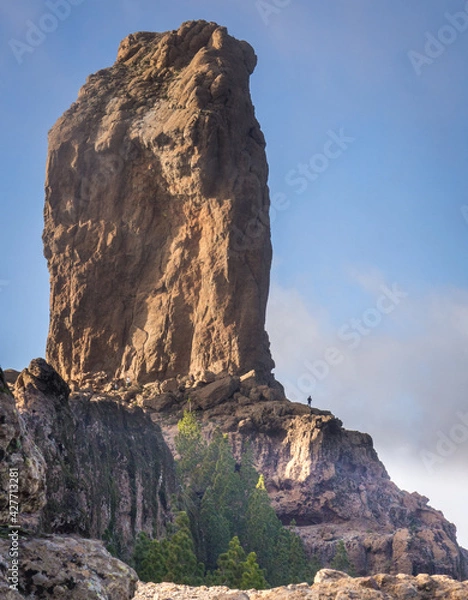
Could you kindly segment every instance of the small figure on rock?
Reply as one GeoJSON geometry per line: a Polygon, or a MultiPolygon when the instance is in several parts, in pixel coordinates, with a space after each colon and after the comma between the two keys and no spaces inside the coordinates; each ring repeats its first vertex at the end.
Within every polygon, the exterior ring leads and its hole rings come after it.
{"type": "Polygon", "coordinates": [[[126,379],[126,386],[128,389],[131,385],[131,380],[129,376],[127,376],[126,379]]]}
{"type": "Polygon", "coordinates": [[[311,396],[309,394],[309,397],[307,399],[307,404],[309,407],[310,408],[311,408],[312,400],[311,396]]]}

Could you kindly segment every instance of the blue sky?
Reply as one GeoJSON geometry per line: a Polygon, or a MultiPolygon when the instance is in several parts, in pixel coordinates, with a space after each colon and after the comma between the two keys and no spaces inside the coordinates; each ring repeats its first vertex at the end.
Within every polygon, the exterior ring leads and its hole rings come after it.
{"type": "Polygon", "coordinates": [[[251,85],[258,118],[267,139],[271,196],[281,200],[272,213],[274,259],[268,321],[277,376],[286,386],[289,396],[303,401],[312,392],[314,404],[334,411],[348,427],[368,431],[394,480],[403,487],[423,493],[458,526],[460,540],[468,547],[468,523],[466,515],[468,440],[463,437],[467,401],[468,283],[465,259],[468,246],[468,180],[468,87],[465,68],[468,49],[468,3],[454,0],[398,0],[384,3],[371,0],[270,0],[184,1],[168,3],[146,0],[62,0],[62,9],[70,14],[56,24],[45,17],[60,0],[20,0],[0,6],[0,113],[2,121],[0,275],[0,364],[21,370],[33,358],[44,354],[48,322],[48,277],[41,244],[44,176],[48,129],[74,100],[87,75],[114,63],[120,39],[137,30],[166,31],[191,18],[214,20],[254,46],[259,60],[251,85]],[[16,57],[11,46],[27,42],[28,31],[44,25],[52,28],[32,51],[16,57]],[[396,304],[378,303],[383,293],[394,286],[403,294],[396,304]],[[348,141],[330,145],[337,136],[348,141]]]}

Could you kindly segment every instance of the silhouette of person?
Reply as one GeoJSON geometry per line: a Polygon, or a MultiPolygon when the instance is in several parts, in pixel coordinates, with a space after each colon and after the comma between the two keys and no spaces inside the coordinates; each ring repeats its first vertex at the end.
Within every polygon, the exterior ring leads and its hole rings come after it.
{"type": "Polygon", "coordinates": [[[309,396],[307,399],[307,403],[309,407],[311,407],[312,401],[312,399],[310,395],[309,396]]]}

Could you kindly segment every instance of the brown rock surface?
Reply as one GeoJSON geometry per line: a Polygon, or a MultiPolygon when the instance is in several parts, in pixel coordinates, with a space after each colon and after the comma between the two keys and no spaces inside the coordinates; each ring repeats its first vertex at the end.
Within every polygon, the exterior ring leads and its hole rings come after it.
{"type": "MultiPolygon", "coordinates": [[[[10,506],[9,497],[10,485],[15,486],[11,490],[19,505],[19,526],[35,528],[39,510],[46,504],[45,486],[46,476],[46,465],[43,457],[26,428],[25,424],[16,407],[15,401],[11,392],[6,383],[2,370],[0,368],[0,524],[14,524],[10,518],[10,506]],[[10,469],[14,469],[15,477],[12,481],[10,476],[10,469]]],[[[12,505],[11,509],[17,507],[12,505]]]]}
{"type": "MultiPolygon", "coordinates": [[[[346,430],[333,414],[286,401],[280,385],[271,378],[271,359],[264,324],[271,254],[264,143],[250,99],[248,81],[257,59],[249,45],[235,40],[215,24],[197,20],[165,34],[137,33],[122,41],[116,65],[90,76],[77,101],[53,127],[50,136],[44,240],[51,278],[51,318],[47,356],[55,368],[78,389],[72,401],[65,383],[41,364],[34,364],[18,378],[16,390],[25,419],[49,464],[47,519],[49,530],[109,537],[128,553],[135,532],[161,513],[151,508],[142,516],[146,500],[140,488],[159,493],[160,478],[173,468],[148,470],[151,461],[138,464],[138,450],[150,447],[155,434],[148,417],[121,404],[140,404],[162,428],[171,448],[178,418],[187,406],[198,411],[208,437],[218,427],[227,432],[237,455],[250,443],[278,515],[286,525],[293,520],[308,549],[324,565],[329,566],[342,539],[356,573],[401,572],[409,577],[330,581],[331,575],[312,588],[291,586],[291,598],[361,598],[424,597],[436,590],[440,597],[455,598],[461,589],[443,578],[415,580],[408,576],[423,572],[463,578],[467,575],[467,554],[457,545],[455,528],[419,494],[403,492],[392,483],[367,434],[346,430]]],[[[244,592],[236,592],[238,598],[275,598],[244,592]]]]}
{"type": "Polygon", "coordinates": [[[50,131],[47,174],[44,241],[51,282],[51,318],[47,350],[48,360],[65,379],[81,381],[90,373],[102,371],[111,377],[126,377],[144,382],[208,370],[234,374],[256,369],[268,381],[273,364],[264,325],[271,258],[265,142],[254,113],[249,91],[249,78],[257,61],[252,47],[229,36],[225,28],[203,21],[184,23],[176,32],[131,34],[121,43],[116,64],[89,77],[77,100],[50,131]]]}
{"type": "MultiPolygon", "coordinates": [[[[227,433],[237,456],[249,444],[253,451],[257,468],[264,476],[273,505],[280,519],[287,525],[294,519],[297,525],[296,531],[302,537],[311,556],[316,555],[321,565],[330,565],[335,555],[339,541],[343,540],[352,566],[358,575],[382,572],[416,574],[421,572],[446,574],[461,579],[468,576],[466,557],[457,542],[455,526],[448,522],[441,513],[428,505],[428,499],[418,494],[400,490],[390,479],[373,446],[370,435],[344,429],[340,420],[331,413],[284,400],[268,400],[278,390],[256,385],[253,379],[240,376],[240,390],[197,412],[207,438],[218,427],[227,433]]],[[[189,401],[195,394],[187,389],[172,410],[175,418],[170,423],[163,412],[151,411],[153,420],[161,424],[168,445],[175,451],[173,441],[177,431],[176,422],[184,407],[193,406],[189,401]]],[[[205,389],[209,398],[211,383],[194,391],[201,396],[205,389]]]]}
{"type": "Polygon", "coordinates": [[[84,536],[104,539],[119,556],[128,559],[131,555],[137,532],[144,531],[152,535],[162,534],[168,517],[170,495],[175,491],[175,478],[173,460],[159,429],[140,408],[129,408],[102,395],[93,396],[92,392],[76,394],[70,398],[68,384],[42,359],[35,359],[19,376],[15,390],[19,409],[26,424],[28,432],[39,448],[47,463],[47,502],[41,514],[42,531],[65,534],[76,533],[84,536]]]}
{"type": "MultiPolygon", "coordinates": [[[[23,598],[46,599],[54,598],[64,600],[130,600],[134,595],[138,579],[133,569],[110,555],[104,548],[101,542],[66,536],[48,536],[44,538],[24,538],[20,540],[19,560],[19,577],[18,592],[12,591],[12,596],[2,595],[5,600],[14,600],[23,598]]],[[[0,540],[0,579],[4,578],[8,560],[9,541],[0,540]]],[[[0,581],[0,592],[5,592],[5,581],[0,581]]]]}
{"type": "Polygon", "coordinates": [[[300,584],[260,591],[252,590],[242,591],[229,589],[225,587],[197,588],[166,583],[156,584],[139,584],[133,600],[352,600],[466,600],[468,596],[468,582],[461,583],[444,576],[419,575],[415,577],[404,575],[379,575],[363,578],[352,578],[341,572],[326,570],[318,571],[314,585],[300,584]]]}

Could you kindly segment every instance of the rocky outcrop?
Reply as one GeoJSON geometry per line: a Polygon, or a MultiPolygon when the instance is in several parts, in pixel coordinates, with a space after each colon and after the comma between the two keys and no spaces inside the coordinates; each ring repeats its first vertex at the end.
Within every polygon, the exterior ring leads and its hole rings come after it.
{"type": "Polygon", "coordinates": [[[7,384],[2,370],[0,368],[0,521],[2,525],[11,524],[33,529],[37,526],[38,514],[46,503],[45,486],[45,479],[46,465],[43,457],[26,428],[23,420],[17,410],[13,396],[7,384]],[[11,499],[8,492],[12,494],[11,499]]]}
{"type": "Polygon", "coordinates": [[[168,519],[170,494],[175,490],[173,459],[162,438],[160,430],[140,408],[129,408],[100,396],[96,397],[86,392],[69,397],[69,388],[60,376],[42,359],[36,359],[19,375],[15,391],[19,407],[30,434],[41,451],[47,463],[47,502],[41,514],[41,527],[43,531],[62,534],[77,533],[83,536],[103,539],[118,556],[129,559],[137,533],[143,530],[152,535],[161,534],[168,519]]]}
{"type": "Polygon", "coordinates": [[[145,383],[203,371],[240,373],[254,368],[268,381],[273,364],[264,327],[271,257],[265,141],[255,117],[249,91],[249,76],[257,63],[252,47],[229,36],[225,28],[203,21],[184,23],[176,32],[131,34],[121,43],[116,64],[89,77],[77,100],[50,131],[46,189],[44,244],[51,279],[51,319],[46,358],[67,381],[82,381],[88,374],[102,371],[112,378],[128,377],[145,383]]]}
{"type": "Polygon", "coordinates": [[[315,556],[323,566],[331,565],[340,541],[344,542],[353,569],[360,575],[382,572],[414,574],[421,573],[446,574],[459,579],[468,576],[466,557],[456,541],[456,527],[444,519],[442,513],[430,507],[426,497],[400,490],[390,479],[374,448],[370,435],[344,429],[340,420],[330,413],[281,399],[277,389],[260,384],[253,373],[239,378],[226,378],[174,393],[171,407],[162,409],[153,385],[144,386],[142,395],[135,399],[146,406],[154,421],[161,423],[168,444],[175,451],[173,440],[177,431],[176,422],[185,407],[197,411],[207,437],[217,428],[227,433],[237,456],[249,445],[253,451],[257,468],[265,477],[266,485],[277,514],[286,526],[295,521],[297,533],[302,537],[311,556],[315,556]],[[169,409],[175,418],[169,423],[166,417],[169,409]],[[221,399],[221,389],[226,393],[221,399]]]}
{"type": "MultiPolygon", "coordinates": [[[[403,492],[392,483],[368,435],[346,429],[332,413],[289,402],[271,375],[272,361],[264,325],[271,255],[265,146],[250,99],[248,81],[257,61],[251,47],[230,37],[224,27],[198,20],[166,34],[137,33],[122,41],[115,65],[90,77],[75,102],[50,132],[46,194],[44,243],[51,279],[51,318],[47,350],[48,360],[72,386],[73,396],[64,380],[44,361],[35,361],[17,378],[16,393],[23,416],[48,465],[47,500],[42,522],[46,531],[102,537],[122,556],[129,556],[136,531],[159,534],[165,517],[173,467],[158,425],[172,450],[177,421],[186,407],[198,412],[208,438],[217,427],[227,433],[237,456],[249,445],[279,517],[301,535],[309,552],[327,566],[344,543],[350,563],[359,576],[383,572],[394,574],[358,580],[339,579],[328,573],[313,587],[289,587],[290,597],[337,598],[463,597],[463,588],[441,576],[410,578],[418,573],[449,575],[460,579],[468,575],[466,553],[457,545],[455,528],[419,494],[403,492]]],[[[233,592],[235,598],[275,598],[274,593],[233,592]]],[[[140,593],[150,593],[166,594],[165,588],[140,588],[140,593]]]]}
{"type": "MultiPolygon", "coordinates": [[[[109,554],[100,542],[93,540],[86,540],[75,537],[54,535],[41,538],[21,538],[20,543],[18,573],[19,582],[14,584],[17,590],[7,587],[5,582],[0,582],[0,590],[6,600],[19,600],[24,598],[45,599],[55,598],[63,600],[130,600],[134,595],[138,579],[134,571],[129,567],[109,554]]],[[[0,574],[4,576],[8,562],[9,542],[0,539],[0,574]]]]}
{"type": "MultiPolygon", "coordinates": [[[[31,415],[24,413],[21,417],[0,368],[0,515],[1,530],[0,545],[0,596],[6,600],[20,600],[24,598],[58,598],[78,600],[130,600],[135,592],[137,578],[132,569],[109,554],[101,542],[65,536],[41,536],[40,528],[48,525],[52,528],[61,515],[51,510],[51,497],[66,499],[70,505],[55,503],[55,510],[64,510],[65,516],[73,503],[80,509],[80,498],[72,493],[77,476],[69,470],[76,466],[69,458],[67,440],[73,440],[73,421],[67,406],[68,388],[61,378],[43,361],[37,359],[21,375],[20,387],[24,400],[22,410],[30,400],[31,415]],[[27,427],[31,422],[37,425],[31,430],[27,427]],[[57,496],[58,489],[66,490],[57,496]]],[[[80,493],[86,498],[85,486],[81,485],[80,493]]]]}
{"type": "Polygon", "coordinates": [[[468,582],[461,583],[444,576],[419,575],[415,577],[404,575],[391,576],[383,574],[362,578],[352,578],[341,572],[325,569],[318,572],[313,586],[301,584],[261,591],[251,590],[246,591],[232,590],[225,587],[197,588],[166,583],[156,584],[140,584],[133,600],[214,600],[343,600],[347,599],[372,600],[463,600],[468,597],[468,582]]]}

